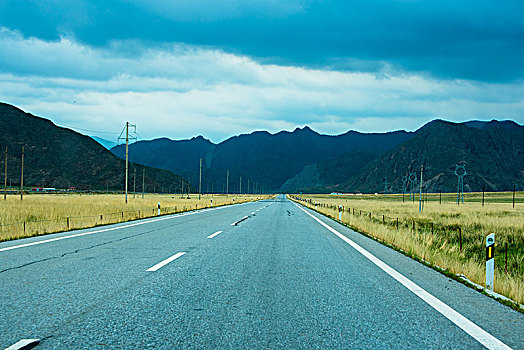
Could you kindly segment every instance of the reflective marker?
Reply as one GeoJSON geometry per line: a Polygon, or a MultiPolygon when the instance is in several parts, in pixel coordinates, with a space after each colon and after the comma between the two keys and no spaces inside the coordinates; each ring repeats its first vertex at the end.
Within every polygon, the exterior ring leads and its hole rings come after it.
{"type": "Polygon", "coordinates": [[[496,234],[492,233],[486,237],[486,287],[492,291],[494,290],[494,253],[495,235],[496,234]]]}

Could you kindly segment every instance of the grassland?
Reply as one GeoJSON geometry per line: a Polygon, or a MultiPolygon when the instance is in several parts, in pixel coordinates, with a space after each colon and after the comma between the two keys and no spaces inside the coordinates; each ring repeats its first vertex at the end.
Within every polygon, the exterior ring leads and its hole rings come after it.
{"type": "Polygon", "coordinates": [[[495,291],[520,303],[524,303],[524,201],[522,192],[517,194],[515,209],[512,204],[512,193],[485,193],[485,203],[482,207],[482,193],[467,194],[464,204],[456,205],[456,194],[436,194],[432,194],[425,196],[423,213],[419,213],[418,194],[415,203],[409,200],[408,194],[402,202],[402,195],[365,195],[361,196],[299,195],[294,196],[310,201],[307,205],[311,208],[315,208],[315,202],[318,211],[338,219],[338,206],[343,206],[342,221],[356,230],[370,235],[403,250],[410,255],[430,262],[456,274],[462,274],[472,281],[481,285],[485,285],[485,237],[490,233],[496,233],[496,252],[495,291]]]}
{"type": "Polygon", "coordinates": [[[191,195],[189,199],[176,195],[164,195],[146,194],[143,199],[140,194],[134,198],[131,194],[126,205],[123,194],[32,194],[25,195],[22,202],[19,196],[11,195],[7,196],[7,200],[0,199],[0,241],[3,241],[74,229],[92,227],[98,225],[127,221],[157,215],[157,203],[161,203],[161,214],[174,213],[210,207],[212,198],[213,206],[224,205],[249,201],[265,197],[254,195],[202,195],[200,201],[197,195],[191,195]]]}

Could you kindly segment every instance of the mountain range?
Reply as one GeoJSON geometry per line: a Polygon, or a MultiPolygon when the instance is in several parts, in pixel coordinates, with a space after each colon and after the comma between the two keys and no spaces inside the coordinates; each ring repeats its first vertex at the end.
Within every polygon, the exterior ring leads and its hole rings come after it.
{"type": "MultiPolygon", "coordinates": [[[[411,133],[403,131],[380,134],[364,134],[352,131],[336,136],[321,135],[307,127],[296,129],[292,132],[283,131],[272,135],[265,131],[259,131],[244,135],[234,136],[216,145],[200,136],[189,140],[176,141],[165,139],[136,142],[129,147],[130,160],[142,164],[167,169],[181,175],[197,187],[199,179],[199,158],[203,159],[202,178],[202,191],[207,191],[236,192],[240,190],[242,176],[243,191],[258,192],[264,190],[270,192],[280,191],[284,184],[303,170],[305,166],[322,162],[327,159],[336,159],[356,152],[358,161],[363,164],[385,151],[391,149],[411,137],[411,133]]],[[[121,145],[110,149],[116,156],[123,157],[125,153],[125,147],[121,145]]],[[[328,175],[328,179],[338,177],[328,175]]]]}
{"type": "MultiPolygon", "coordinates": [[[[422,170],[423,186],[425,190],[454,192],[457,186],[456,165],[465,166],[464,190],[469,191],[498,191],[524,188],[524,127],[512,121],[471,121],[459,124],[435,119],[414,132],[398,131],[383,133],[363,133],[352,131],[339,135],[322,135],[307,127],[275,133],[261,131],[235,136],[216,144],[200,136],[185,140],[158,139],[133,143],[129,147],[130,162],[129,185],[132,189],[136,169],[137,189],[141,189],[141,175],[144,170],[146,191],[179,192],[183,182],[191,182],[193,192],[199,189],[199,163],[202,158],[202,192],[319,192],[401,192],[410,186],[405,180],[411,175],[418,184],[422,170]]],[[[104,142],[55,125],[49,120],[26,113],[11,105],[0,103],[0,145],[2,153],[8,145],[8,183],[20,184],[21,148],[25,147],[24,177],[26,186],[53,187],[62,188],[72,186],[82,189],[106,189],[121,190],[124,185],[124,145],[114,146],[110,151],[103,147],[104,142]]],[[[0,164],[3,170],[4,156],[0,164]]]]}
{"type": "MultiPolygon", "coordinates": [[[[232,137],[216,145],[201,136],[186,140],[175,141],[166,138],[138,142],[130,145],[130,159],[135,162],[169,170],[185,177],[197,188],[199,179],[199,158],[203,159],[202,176],[202,191],[238,192],[242,185],[243,193],[264,190],[270,192],[386,192],[402,192],[403,184],[402,179],[412,174],[418,184],[422,165],[426,170],[422,173],[424,189],[430,191],[455,191],[457,182],[456,165],[464,165],[467,172],[464,182],[465,191],[479,191],[483,189],[497,191],[524,187],[524,127],[512,121],[473,121],[462,123],[454,123],[435,119],[414,132],[398,131],[383,133],[362,133],[351,131],[337,136],[321,135],[308,127],[298,128],[291,132],[284,131],[274,134],[262,131],[232,137]]],[[[124,157],[124,145],[110,149],[118,157],[124,157]]]]}
{"type": "MultiPolygon", "coordinates": [[[[29,114],[9,104],[0,103],[0,144],[1,156],[0,163],[3,181],[5,158],[5,149],[7,145],[7,168],[8,184],[20,185],[21,169],[22,147],[24,147],[24,184],[28,186],[65,188],[73,186],[85,190],[123,190],[125,182],[125,161],[115,156],[92,138],[63,127],[58,127],[49,120],[29,114]]],[[[144,175],[144,186],[146,191],[170,192],[179,190],[183,179],[167,170],[130,163],[129,170],[129,189],[133,189],[135,170],[137,175],[136,184],[137,191],[142,191],[142,176],[144,175]]]]}

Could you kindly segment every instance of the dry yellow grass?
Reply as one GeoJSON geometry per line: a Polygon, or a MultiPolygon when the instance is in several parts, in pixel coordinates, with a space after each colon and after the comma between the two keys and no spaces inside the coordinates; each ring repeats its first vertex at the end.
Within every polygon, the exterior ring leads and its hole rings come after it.
{"type": "Polygon", "coordinates": [[[157,203],[161,202],[161,214],[179,212],[210,207],[213,199],[213,206],[218,206],[234,203],[239,203],[266,197],[253,195],[202,195],[200,201],[197,195],[191,195],[189,200],[178,195],[160,195],[146,194],[144,199],[138,194],[135,199],[131,194],[126,205],[122,194],[98,194],[94,195],[84,194],[33,194],[24,196],[23,202],[19,196],[8,196],[6,201],[0,199],[0,241],[8,240],[74,229],[92,227],[97,225],[121,222],[157,215],[157,203]]]}
{"type": "MultiPolygon", "coordinates": [[[[308,199],[313,203],[318,202],[317,210],[338,220],[338,205],[343,206],[342,221],[359,231],[364,232],[393,245],[416,257],[423,259],[457,274],[462,274],[472,281],[481,285],[485,285],[485,236],[493,231],[496,235],[496,262],[495,291],[520,303],[524,303],[524,207],[520,202],[513,210],[509,193],[505,199],[494,200],[483,207],[479,201],[474,201],[458,206],[452,203],[439,203],[438,195],[432,195],[425,204],[423,213],[418,213],[418,203],[402,202],[401,196],[351,196],[301,195],[301,199],[308,199]],[[508,271],[505,273],[505,242],[508,242],[508,271]],[[462,238],[462,253],[460,249],[460,238],[462,238]],[[399,221],[398,231],[396,224],[397,217],[399,221]],[[415,231],[413,231],[413,221],[415,221],[415,231]],[[459,236],[458,226],[462,230],[459,236]],[[433,234],[431,228],[433,222],[433,234]]],[[[494,193],[494,197],[503,195],[494,193]]],[[[314,203],[308,207],[315,208],[314,203]]]]}

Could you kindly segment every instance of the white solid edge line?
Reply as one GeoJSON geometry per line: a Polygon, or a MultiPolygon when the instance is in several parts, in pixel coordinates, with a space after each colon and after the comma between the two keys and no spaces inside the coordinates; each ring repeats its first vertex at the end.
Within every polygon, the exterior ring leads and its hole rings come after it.
{"type": "Polygon", "coordinates": [[[223,232],[224,231],[218,231],[212,234],[207,237],[209,239],[213,238],[219,234],[223,232]]]}
{"type": "Polygon", "coordinates": [[[39,344],[40,340],[41,339],[23,339],[5,349],[6,350],[17,350],[25,348],[30,345],[34,344],[33,347],[39,344]]]}
{"type": "Polygon", "coordinates": [[[205,212],[227,208],[230,206],[223,206],[219,207],[213,208],[208,208],[198,211],[186,213],[177,214],[173,214],[168,216],[145,221],[141,221],[136,223],[110,228],[70,235],[34,242],[13,246],[2,248],[0,248],[0,252],[21,248],[52,242],[70,238],[78,237],[98,233],[116,230],[122,229],[165,220],[174,219],[180,217],[197,214],[198,213],[203,213],[205,212]]]}
{"type": "Polygon", "coordinates": [[[301,207],[294,203],[298,208],[310,216],[319,223],[333,233],[350,245],[356,250],[389,275],[399,282],[416,295],[428,304],[487,348],[490,349],[511,349],[511,348],[472,322],[450,307],[395,270],[353,241],[328,225],[301,207]]]}
{"type": "Polygon", "coordinates": [[[171,262],[187,253],[185,252],[180,252],[164,260],[150,268],[145,271],[151,272],[154,272],[171,262]]]}

